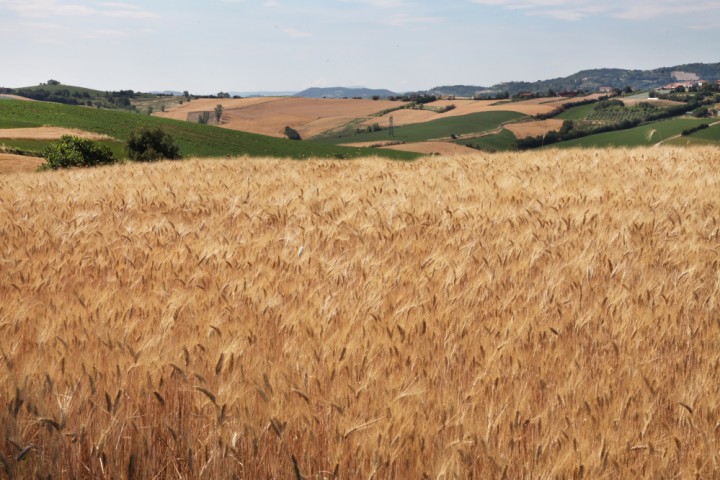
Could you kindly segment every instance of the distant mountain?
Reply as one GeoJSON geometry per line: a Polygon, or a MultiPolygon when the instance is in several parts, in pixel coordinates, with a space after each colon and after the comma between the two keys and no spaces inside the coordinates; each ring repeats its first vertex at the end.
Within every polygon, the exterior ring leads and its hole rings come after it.
{"type": "Polygon", "coordinates": [[[466,96],[472,96],[477,93],[494,93],[507,92],[511,95],[526,91],[536,93],[545,93],[551,89],[557,92],[586,90],[587,91],[597,91],[600,87],[621,88],[629,86],[637,90],[647,90],[657,88],[684,78],[696,76],[700,79],[711,81],[720,79],[720,63],[705,64],[701,63],[694,63],[647,70],[635,70],[608,68],[584,70],[569,76],[533,82],[514,81],[501,83],[490,87],[473,86],[463,85],[434,87],[428,93],[447,95],[466,96]]]}
{"type": "Polygon", "coordinates": [[[397,96],[398,94],[385,89],[371,89],[365,88],[332,87],[328,88],[310,88],[293,95],[297,97],[312,98],[352,98],[356,97],[365,98],[371,98],[374,96],[378,96],[382,98],[393,96],[397,96]]]}
{"type": "Polygon", "coordinates": [[[152,91],[147,93],[154,95],[171,96],[183,96],[184,92],[177,91],[171,90],[166,90],[162,91],[152,91]]]}
{"type": "Polygon", "coordinates": [[[231,96],[248,97],[277,97],[292,96],[296,94],[296,91],[248,91],[240,92],[232,91],[234,92],[229,92],[231,96]]]}

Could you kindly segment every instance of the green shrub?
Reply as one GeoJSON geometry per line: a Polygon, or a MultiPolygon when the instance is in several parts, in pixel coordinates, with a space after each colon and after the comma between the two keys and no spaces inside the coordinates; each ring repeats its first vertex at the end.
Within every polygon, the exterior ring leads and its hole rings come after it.
{"type": "Polygon", "coordinates": [[[143,126],[132,131],[126,145],[127,154],[130,159],[138,161],[152,161],[164,159],[177,159],[181,157],[178,146],[174,142],[173,137],[158,127],[153,127],[143,126]]]}
{"type": "Polygon", "coordinates": [[[62,136],[59,141],[49,145],[42,151],[41,156],[46,159],[46,163],[43,168],[55,169],[73,167],[88,167],[106,164],[111,164],[118,161],[111,150],[106,146],[93,141],[73,136],[62,136]]]}
{"type": "Polygon", "coordinates": [[[284,130],[284,133],[287,138],[293,140],[302,140],[301,136],[298,131],[288,126],[286,126],[284,130]]]}

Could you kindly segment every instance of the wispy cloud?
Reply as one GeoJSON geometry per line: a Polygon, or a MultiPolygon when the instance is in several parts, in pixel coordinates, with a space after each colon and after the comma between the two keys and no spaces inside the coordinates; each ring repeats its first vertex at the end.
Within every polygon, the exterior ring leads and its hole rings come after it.
{"type": "Polygon", "coordinates": [[[303,31],[292,28],[281,28],[280,30],[288,36],[292,38],[307,38],[312,36],[312,34],[308,32],[303,31]]]}
{"type": "Polygon", "coordinates": [[[420,16],[415,16],[403,13],[399,13],[383,18],[382,23],[386,24],[386,25],[402,27],[412,25],[439,23],[442,19],[438,17],[420,16]]]}
{"type": "Polygon", "coordinates": [[[0,0],[0,10],[11,11],[22,17],[29,18],[49,18],[61,16],[102,16],[120,18],[149,19],[159,18],[159,14],[133,4],[118,2],[98,2],[91,6],[80,3],[73,3],[55,0],[0,0]]]}
{"type": "Polygon", "coordinates": [[[412,3],[405,0],[341,0],[342,3],[349,3],[362,4],[373,7],[389,9],[390,8],[400,8],[409,7],[413,5],[412,3]]]}
{"type": "Polygon", "coordinates": [[[646,20],[672,16],[689,16],[702,13],[720,12],[720,3],[716,0],[700,0],[693,2],[679,2],[675,0],[642,0],[638,1],[610,0],[599,2],[592,0],[468,0],[472,3],[480,5],[499,7],[520,12],[530,16],[540,16],[562,20],[574,21],[596,16],[606,16],[626,20],[646,20]]]}

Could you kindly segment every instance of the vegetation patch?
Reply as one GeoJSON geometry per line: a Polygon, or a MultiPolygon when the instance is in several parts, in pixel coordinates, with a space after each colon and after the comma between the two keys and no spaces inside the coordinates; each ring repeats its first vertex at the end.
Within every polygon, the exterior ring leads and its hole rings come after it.
{"type": "Polygon", "coordinates": [[[515,135],[507,129],[502,129],[499,133],[481,136],[481,137],[459,140],[455,141],[455,143],[486,152],[498,152],[515,150],[517,147],[517,143],[515,135]]]}
{"type": "MultiPolygon", "coordinates": [[[[185,157],[203,157],[233,155],[284,157],[299,159],[315,157],[325,157],[334,158],[339,155],[349,159],[368,155],[368,150],[361,148],[351,148],[305,141],[300,142],[180,121],[155,117],[150,117],[122,111],[72,106],[52,103],[7,100],[0,103],[0,120],[20,121],[44,125],[74,128],[107,135],[116,139],[122,144],[128,139],[132,131],[139,126],[158,127],[172,136],[185,157]]],[[[375,149],[373,155],[395,159],[410,160],[421,156],[414,153],[375,149]]]]}
{"type": "Polygon", "coordinates": [[[555,144],[558,148],[585,147],[605,148],[610,147],[634,147],[654,145],[671,137],[679,135],[684,129],[691,128],[706,122],[706,120],[685,118],[680,118],[656,122],[641,126],[628,129],[596,134],[555,144]]]}
{"type": "Polygon", "coordinates": [[[450,139],[453,135],[456,136],[487,132],[498,128],[504,123],[524,117],[524,115],[516,112],[502,111],[482,112],[459,116],[443,118],[427,122],[394,127],[394,134],[390,136],[390,129],[378,127],[361,130],[353,134],[346,134],[323,140],[329,143],[374,142],[387,141],[403,141],[407,143],[426,141],[436,139],[450,139]]]}
{"type": "Polygon", "coordinates": [[[74,167],[91,167],[116,163],[117,159],[109,148],[94,141],[71,136],[64,136],[58,141],[52,143],[45,148],[41,155],[46,161],[42,168],[50,169],[54,169],[74,167]]]}

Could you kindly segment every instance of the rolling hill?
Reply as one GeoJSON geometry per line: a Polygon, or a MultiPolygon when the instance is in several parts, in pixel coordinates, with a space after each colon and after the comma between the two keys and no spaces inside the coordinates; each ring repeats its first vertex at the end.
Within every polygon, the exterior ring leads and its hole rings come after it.
{"type": "Polygon", "coordinates": [[[328,158],[353,158],[372,154],[388,158],[408,160],[419,156],[410,153],[373,149],[340,147],[312,142],[300,142],[188,122],[142,115],[125,111],[72,106],[46,102],[26,102],[14,100],[1,100],[0,105],[0,125],[4,124],[16,126],[22,125],[53,126],[78,129],[106,135],[121,142],[125,141],[133,129],[141,125],[157,126],[173,136],[183,156],[194,156],[201,157],[235,155],[262,156],[293,158],[323,157],[328,158]]]}
{"type": "Polygon", "coordinates": [[[629,86],[636,90],[645,90],[657,88],[675,81],[685,73],[693,74],[699,78],[710,81],[720,79],[720,63],[705,64],[701,63],[694,63],[648,70],[635,70],[629,69],[607,68],[584,70],[568,76],[532,82],[522,81],[513,81],[496,84],[490,87],[466,85],[440,86],[430,89],[430,93],[436,94],[462,96],[467,97],[483,91],[494,92],[507,92],[512,95],[525,91],[544,93],[551,89],[557,91],[574,91],[578,90],[595,91],[601,87],[622,88],[629,86]]]}
{"type": "Polygon", "coordinates": [[[312,98],[361,98],[365,99],[377,96],[381,98],[385,98],[391,96],[397,96],[398,94],[386,89],[350,88],[345,87],[331,87],[327,88],[310,88],[293,95],[297,97],[312,98]]]}

